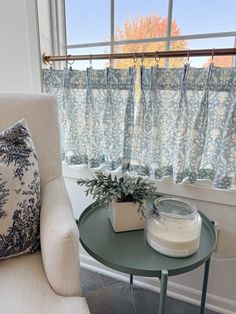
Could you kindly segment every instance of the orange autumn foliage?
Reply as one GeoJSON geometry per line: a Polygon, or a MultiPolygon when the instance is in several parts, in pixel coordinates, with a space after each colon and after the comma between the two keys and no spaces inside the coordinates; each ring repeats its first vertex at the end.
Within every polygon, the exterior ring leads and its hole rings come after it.
{"type": "MultiPolygon", "coordinates": [[[[158,15],[151,15],[149,16],[145,16],[137,17],[132,20],[129,17],[124,23],[123,28],[116,28],[115,39],[116,41],[123,40],[132,40],[154,38],[167,37],[167,17],[163,18],[158,15]]],[[[161,42],[155,42],[136,44],[127,44],[115,46],[114,51],[115,53],[146,52],[158,51],[162,51],[166,50],[166,40],[161,42]]],[[[115,60],[114,64],[116,68],[126,68],[133,65],[134,61],[131,59],[126,59],[122,60],[115,60]]],[[[176,41],[171,43],[170,50],[188,49],[188,41],[176,41]]],[[[173,59],[169,58],[169,67],[177,67],[182,66],[184,62],[184,58],[177,58],[173,59]]],[[[180,35],[181,31],[175,20],[172,23],[171,36],[176,36],[180,35]]],[[[156,60],[149,58],[144,60],[143,64],[148,67],[156,65],[156,60]]],[[[159,66],[164,66],[166,61],[162,58],[159,62],[159,66]]],[[[140,66],[142,60],[138,59],[135,66],[140,66]]]]}
{"type": "MultiPolygon", "coordinates": [[[[232,56],[217,56],[216,58],[215,56],[213,60],[214,66],[221,67],[230,67],[232,66],[233,58],[232,56]]],[[[211,58],[209,58],[205,64],[204,62],[204,66],[208,66],[210,64],[211,60],[211,58]]]]}

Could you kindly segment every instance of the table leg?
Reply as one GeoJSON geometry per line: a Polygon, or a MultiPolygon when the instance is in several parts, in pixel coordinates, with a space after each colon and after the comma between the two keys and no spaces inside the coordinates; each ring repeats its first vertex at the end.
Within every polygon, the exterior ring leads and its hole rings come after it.
{"type": "Polygon", "coordinates": [[[130,274],[130,289],[132,289],[133,285],[133,276],[134,275],[130,274]]]}
{"type": "Polygon", "coordinates": [[[209,272],[210,264],[210,258],[206,261],[205,265],[204,276],[202,292],[201,300],[200,313],[200,314],[204,314],[205,312],[205,307],[206,297],[208,281],[209,272]]]}
{"type": "Polygon", "coordinates": [[[168,271],[166,270],[162,270],[160,281],[160,293],[159,310],[159,314],[164,314],[165,308],[165,303],[167,291],[168,275],[168,271]]]}
{"type": "Polygon", "coordinates": [[[133,276],[134,275],[130,274],[130,285],[133,285],[133,276]]]}

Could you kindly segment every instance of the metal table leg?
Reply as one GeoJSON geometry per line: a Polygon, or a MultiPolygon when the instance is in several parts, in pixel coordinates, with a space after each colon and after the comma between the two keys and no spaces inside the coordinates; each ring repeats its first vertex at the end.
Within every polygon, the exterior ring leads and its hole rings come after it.
{"type": "Polygon", "coordinates": [[[130,274],[130,291],[133,287],[133,276],[134,275],[130,274]]]}
{"type": "Polygon", "coordinates": [[[162,272],[160,280],[160,293],[159,310],[159,314],[164,314],[165,308],[165,303],[167,291],[168,275],[168,271],[166,270],[162,270],[162,272]]]}
{"type": "Polygon", "coordinates": [[[205,265],[204,276],[202,292],[201,300],[200,313],[200,314],[204,314],[205,312],[205,307],[206,297],[208,281],[209,272],[210,264],[210,258],[206,261],[205,265]]]}
{"type": "Polygon", "coordinates": [[[133,276],[134,275],[130,274],[130,285],[133,285],[133,276]]]}

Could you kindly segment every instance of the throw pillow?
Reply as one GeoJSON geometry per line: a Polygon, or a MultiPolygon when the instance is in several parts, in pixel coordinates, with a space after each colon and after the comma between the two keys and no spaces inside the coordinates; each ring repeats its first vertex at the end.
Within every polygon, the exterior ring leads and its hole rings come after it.
{"type": "Polygon", "coordinates": [[[21,120],[11,127],[7,129],[0,134],[0,260],[14,256],[31,253],[35,252],[39,246],[39,229],[40,207],[40,180],[36,154],[34,145],[28,128],[25,121],[21,120]]]}

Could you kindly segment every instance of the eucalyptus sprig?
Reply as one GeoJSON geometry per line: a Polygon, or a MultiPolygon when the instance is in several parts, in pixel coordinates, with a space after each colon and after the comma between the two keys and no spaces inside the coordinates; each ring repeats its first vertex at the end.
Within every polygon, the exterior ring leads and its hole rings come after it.
{"type": "Polygon", "coordinates": [[[149,198],[153,198],[157,195],[155,185],[151,183],[139,176],[137,177],[133,176],[125,175],[120,178],[119,179],[116,175],[113,179],[111,175],[112,174],[106,175],[100,171],[95,173],[96,176],[90,179],[78,179],[76,183],[80,186],[87,186],[86,195],[90,194],[99,202],[106,205],[113,201],[120,202],[139,202],[141,208],[145,199],[149,198]]]}

